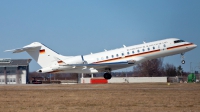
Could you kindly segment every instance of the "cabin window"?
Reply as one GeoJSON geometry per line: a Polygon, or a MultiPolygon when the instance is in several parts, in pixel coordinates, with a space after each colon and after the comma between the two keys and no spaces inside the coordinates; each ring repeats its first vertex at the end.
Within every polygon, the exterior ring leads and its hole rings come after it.
{"type": "Polygon", "coordinates": [[[127,55],[129,55],[129,52],[127,52],[127,55]]]}
{"type": "Polygon", "coordinates": [[[107,59],[110,57],[106,56],[106,60],[107,59]]]}
{"type": "Polygon", "coordinates": [[[114,55],[112,55],[112,58],[114,58],[114,55]]]}
{"type": "Polygon", "coordinates": [[[150,49],[151,48],[148,48],[148,52],[150,49]]]}
{"type": "Polygon", "coordinates": [[[132,54],[134,54],[134,51],[132,51],[132,54]]]}
{"type": "Polygon", "coordinates": [[[116,54],[116,57],[118,57],[118,54],[116,54]]]}
{"type": "Polygon", "coordinates": [[[165,43],[163,46],[166,47],[165,43]]]}
{"type": "Polygon", "coordinates": [[[146,49],[143,49],[143,53],[145,50],[146,49]]]}
{"type": "Polygon", "coordinates": [[[124,53],[122,53],[122,56],[124,56],[124,53]]]}
{"type": "Polygon", "coordinates": [[[152,48],[155,49],[155,47],[152,48]]]}
{"type": "Polygon", "coordinates": [[[141,50],[138,50],[138,54],[140,51],[141,50]]]}

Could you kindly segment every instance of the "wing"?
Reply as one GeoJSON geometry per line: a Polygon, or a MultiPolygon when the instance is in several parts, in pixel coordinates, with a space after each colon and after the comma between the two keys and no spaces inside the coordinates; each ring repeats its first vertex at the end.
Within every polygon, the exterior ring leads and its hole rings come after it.
{"type": "MultiPolygon", "coordinates": [[[[134,59],[126,61],[115,62],[107,63],[99,63],[83,64],[69,64],[65,63],[67,64],[62,66],[72,66],[72,68],[87,69],[91,68],[95,69],[100,72],[106,71],[105,70],[106,68],[110,68],[111,70],[115,70],[124,68],[132,66],[145,60],[145,58],[141,57],[135,57],[134,59]]],[[[65,62],[64,60],[63,62],[65,62]]]]}

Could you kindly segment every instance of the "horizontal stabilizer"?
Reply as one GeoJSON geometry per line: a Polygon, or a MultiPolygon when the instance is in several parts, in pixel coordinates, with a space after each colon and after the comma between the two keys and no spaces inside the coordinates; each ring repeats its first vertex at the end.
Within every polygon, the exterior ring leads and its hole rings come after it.
{"type": "Polygon", "coordinates": [[[24,52],[24,51],[28,53],[42,68],[44,68],[48,67],[53,64],[60,62],[60,60],[56,58],[54,58],[60,56],[59,54],[47,47],[39,42],[34,42],[30,44],[22,47],[23,48],[20,48],[9,50],[4,51],[6,52],[10,51],[9,52],[17,53],[24,52]]]}
{"type": "Polygon", "coordinates": [[[33,46],[31,47],[26,47],[15,49],[10,50],[6,50],[3,52],[8,52],[19,53],[25,51],[31,50],[42,46],[33,46]]]}

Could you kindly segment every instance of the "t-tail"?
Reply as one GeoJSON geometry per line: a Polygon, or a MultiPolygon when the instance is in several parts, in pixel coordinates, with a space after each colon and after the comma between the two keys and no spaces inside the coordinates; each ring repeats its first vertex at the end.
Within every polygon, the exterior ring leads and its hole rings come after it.
{"type": "Polygon", "coordinates": [[[4,52],[11,51],[14,53],[17,53],[25,51],[37,62],[40,66],[44,68],[45,67],[50,66],[48,65],[52,65],[53,62],[57,61],[59,61],[54,58],[59,56],[59,54],[49,48],[42,44],[38,42],[34,42],[30,44],[21,48],[17,49],[9,50],[7,50],[4,52]]]}

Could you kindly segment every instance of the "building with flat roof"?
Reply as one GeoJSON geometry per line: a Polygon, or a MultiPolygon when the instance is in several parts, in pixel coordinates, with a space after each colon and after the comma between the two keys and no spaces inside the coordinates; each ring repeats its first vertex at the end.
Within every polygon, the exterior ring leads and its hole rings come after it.
{"type": "Polygon", "coordinates": [[[29,83],[29,78],[28,80],[29,74],[29,64],[31,61],[31,59],[0,59],[0,84],[25,84],[29,83]]]}

